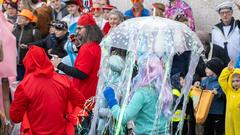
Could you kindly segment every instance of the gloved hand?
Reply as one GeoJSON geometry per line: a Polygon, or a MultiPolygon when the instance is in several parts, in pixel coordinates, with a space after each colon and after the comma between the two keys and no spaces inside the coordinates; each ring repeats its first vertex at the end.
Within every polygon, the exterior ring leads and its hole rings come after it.
{"type": "Polygon", "coordinates": [[[110,87],[106,87],[103,93],[105,98],[107,102],[109,107],[111,108],[115,105],[118,104],[116,98],[115,99],[115,94],[114,90],[110,87]]]}

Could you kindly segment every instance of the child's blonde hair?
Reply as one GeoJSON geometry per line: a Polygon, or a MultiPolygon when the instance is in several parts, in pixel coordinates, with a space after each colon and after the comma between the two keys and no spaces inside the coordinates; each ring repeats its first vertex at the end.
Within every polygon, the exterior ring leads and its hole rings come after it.
{"type": "Polygon", "coordinates": [[[240,78],[240,74],[236,73],[232,75],[232,78],[240,78]]]}

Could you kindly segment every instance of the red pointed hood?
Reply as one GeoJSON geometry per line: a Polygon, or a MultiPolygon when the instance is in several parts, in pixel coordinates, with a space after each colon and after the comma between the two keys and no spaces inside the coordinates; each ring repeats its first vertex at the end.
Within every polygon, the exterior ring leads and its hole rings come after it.
{"type": "Polygon", "coordinates": [[[34,75],[39,75],[52,76],[54,70],[53,66],[45,52],[44,49],[36,46],[31,46],[28,51],[23,61],[24,67],[25,65],[26,73],[25,71],[25,76],[31,73],[36,74],[34,75]]]}

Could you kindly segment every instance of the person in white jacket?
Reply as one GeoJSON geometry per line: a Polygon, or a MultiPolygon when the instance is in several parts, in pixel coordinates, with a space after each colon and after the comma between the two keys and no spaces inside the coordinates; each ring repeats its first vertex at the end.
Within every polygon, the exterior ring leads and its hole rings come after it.
{"type": "Polygon", "coordinates": [[[235,20],[233,16],[233,9],[234,3],[233,3],[229,1],[226,1],[218,5],[216,9],[220,16],[221,20],[222,21],[214,26],[213,25],[212,34],[212,43],[217,45],[225,49],[225,50],[228,54],[229,57],[234,61],[236,61],[238,56],[240,53],[240,32],[239,28],[240,26],[240,22],[239,20],[235,20]]]}

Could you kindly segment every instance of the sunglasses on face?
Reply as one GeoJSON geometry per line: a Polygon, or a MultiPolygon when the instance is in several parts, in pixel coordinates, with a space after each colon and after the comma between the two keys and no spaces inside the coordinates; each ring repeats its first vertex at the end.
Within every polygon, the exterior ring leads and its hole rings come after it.
{"type": "Polygon", "coordinates": [[[102,10],[102,8],[94,8],[91,10],[98,12],[102,10]]]}

